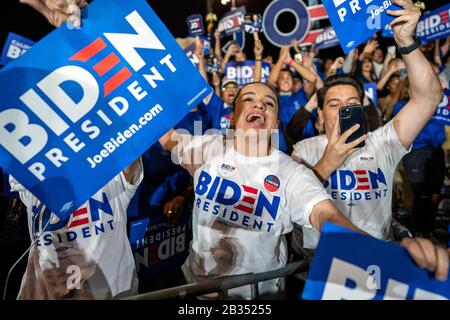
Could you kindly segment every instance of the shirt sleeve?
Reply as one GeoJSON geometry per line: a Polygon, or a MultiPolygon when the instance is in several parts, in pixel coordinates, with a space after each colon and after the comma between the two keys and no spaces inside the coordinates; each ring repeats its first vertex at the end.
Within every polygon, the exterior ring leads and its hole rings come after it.
{"type": "Polygon", "coordinates": [[[330,196],[326,191],[320,182],[311,170],[302,165],[300,165],[293,177],[292,183],[288,187],[291,194],[288,194],[288,201],[287,206],[290,213],[292,222],[309,228],[313,228],[310,222],[310,216],[315,205],[324,200],[331,200],[330,196]]]}
{"type": "Polygon", "coordinates": [[[215,152],[214,150],[206,150],[210,144],[214,141],[219,141],[219,139],[224,137],[217,135],[199,135],[195,136],[189,135],[180,135],[180,139],[176,147],[172,151],[172,161],[185,169],[193,176],[194,176],[196,170],[200,168],[205,163],[208,156],[215,152]]]}
{"type": "Polygon", "coordinates": [[[294,145],[293,150],[291,157],[294,160],[300,164],[303,164],[310,168],[314,165],[312,164],[307,162],[305,158],[301,155],[310,154],[306,142],[309,140],[302,140],[294,145]]]}
{"type": "Polygon", "coordinates": [[[143,170],[143,166],[142,159],[140,156],[139,161],[139,166],[132,179],[132,183],[129,183],[125,177],[123,171],[115,178],[119,179],[123,190],[126,194],[128,199],[131,199],[134,195],[139,186],[143,180],[144,175],[143,170]]]}

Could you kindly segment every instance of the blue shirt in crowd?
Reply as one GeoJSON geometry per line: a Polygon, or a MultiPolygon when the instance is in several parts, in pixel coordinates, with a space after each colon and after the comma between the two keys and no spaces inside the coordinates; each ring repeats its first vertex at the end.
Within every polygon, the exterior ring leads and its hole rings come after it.
{"type": "Polygon", "coordinates": [[[298,110],[306,105],[309,100],[308,96],[307,96],[305,91],[303,88],[298,91],[294,93],[285,95],[286,94],[279,94],[280,104],[280,128],[285,129],[290,121],[294,115],[298,110]]]}
{"type": "MultiPolygon", "coordinates": [[[[445,125],[437,123],[433,120],[430,120],[419,134],[413,143],[412,150],[422,149],[424,148],[431,147],[438,148],[442,146],[446,139],[445,125]]],[[[401,101],[394,105],[392,116],[397,115],[400,111],[406,104],[409,101],[401,101]]]]}
{"type": "Polygon", "coordinates": [[[204,119],[209,128],[218,129],[224,134],[226,133],[226,130],[230,128],[230,123],[232,111],[232,106],[228,106],[222,99],[213,92],[208,104],[200,103],[199,108],[202,110],[204,119]]]}

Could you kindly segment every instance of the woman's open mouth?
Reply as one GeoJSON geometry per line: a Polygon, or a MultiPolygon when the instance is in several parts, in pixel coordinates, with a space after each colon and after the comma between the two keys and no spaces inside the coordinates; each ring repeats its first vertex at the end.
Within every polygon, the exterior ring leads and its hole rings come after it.
{"type": "Polygon", "coordinates": [[[265,118],[263,114],[262,113],[252,112],[247,115],[246,120],[250,125],[251,127],[256,128],[260,128],[264,127],[265,123],[265,118]]]}

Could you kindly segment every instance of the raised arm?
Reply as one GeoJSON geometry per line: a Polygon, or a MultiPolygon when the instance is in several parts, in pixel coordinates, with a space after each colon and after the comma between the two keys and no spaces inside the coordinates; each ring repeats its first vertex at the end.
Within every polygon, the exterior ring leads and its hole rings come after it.
{"type": "Polygon", "coordinates": [[[264,48],[262,43],[261,40],[255,40],[254,48],[255,62],[254,82],[260,82],[262,77],[262,57],[264,48]]]}
{"type": "Polygon", "coordinates": [[[346,217],[339,211],[331,200],[323,200],[315,205],[310,216],[310,222],[316,229],[320,231],[322,227],[325,222],[330,222],[335,224],[355,231],[360,233],[367,234],[367,233],[357,227],[346,217]]]}
{"type": "MultiPolygon", "coordinates": [[[[402,110],[393,119],[396,132],[402,144],[405,148],[409,148],[420,132],[425,126],[435,112],[442,98],[443,94],[439,80],[432,67],[420,50],[416,49],[410,53],[402,56],[407,68],[410,86],[410,100],[402,110]]],[[[389,14],[397,17],[391,24],[393,28],[394,36],[396,42],[399,47],[406,47],[411,46],[414,42],[413,35],[420,17],[420,9],[415,6],[410,0],[393,0],[394,3],[402,7],[404,9],[399,11],[389,10],[389,14]]]]}
{"type": "Polygon", "coordinates": [[[290,60],[289,59],[288,65],[289,65],[297,71],[301,76],[303,78],[312,84],[314,88],[317,80],[317,75],[311,70],[307,67],[306,67],[301,63],[299,63],[293,59],[289,56],[290,60]]]}
{"type": "Polygon", "coordinates": [[[141,163],[140,156],[139,158],[132,162],[128,167],[123,170],[123,175],[124,173],[125,178],[129,184],[133,184],[136,182],[137,178],[137,176],[141,168],[141,163]]]}
{"type": "Polygon", "coordinates": [[[218,61],[222,61],[223,57],[221,49],[221,40],[220,33],[218,29],[216,29],[214,33],[215,43],[215,50],[214,48],[215,56],[220,60],[218,61]]]}
{"type": "Polygon", "coordinates": [[[283,46],[280,50],[279,57],[276,63],[272,69],[269,76],[268,83],[273,86],[276,87],[277,82],[280,72],[283,68],[285,63],[285,61],[289,55],[289,46],[283,46]]]}
{"type": "Polygon", "coordinates": [[[394,64],[392,64],[377,83],[377,90],[379,91],[383,90],[392,75],[397,72],[401,70],[401,65],[398,63],[394,64]]]}
{"type": "Polygon", "coordinates": [[[229,61],[232,55],[235,55],[238,51],[239,53],[239,46],[236,44],[234,43],[229,46],[225,55],[221,63],[221,69],[224,74],[225,71],[225,67],[226,65],[229,61]]]}

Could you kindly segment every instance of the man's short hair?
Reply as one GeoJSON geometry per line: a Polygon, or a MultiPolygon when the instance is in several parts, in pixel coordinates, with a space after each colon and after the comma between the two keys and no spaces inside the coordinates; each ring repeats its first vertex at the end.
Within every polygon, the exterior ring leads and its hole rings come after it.
{"type": "Polygon", "coordinates": [[[325,97],[327,93],[332,87],[340,85],[348,85],[352,86],[357,90],[361,103],[363,103],[365,95],[364,85],[360,80],[353,75],[345,74],[338,74],[340,75],[335,75],[328,77],[324,80],[324,86],[318,91],[317,96],[317,100],[318,108],[323,109],[325,101],[325,97]]]}
{"type": "Polygon", "coordinates": [[[294,74],[291,69],[287,68],[282,68],[284,69],[281,69],[279,74],[281,75],[282,72],[288,72],[292,78],[294,78],[294,74]]]}

